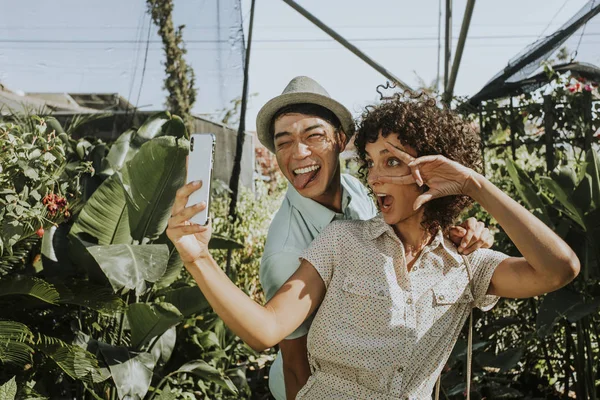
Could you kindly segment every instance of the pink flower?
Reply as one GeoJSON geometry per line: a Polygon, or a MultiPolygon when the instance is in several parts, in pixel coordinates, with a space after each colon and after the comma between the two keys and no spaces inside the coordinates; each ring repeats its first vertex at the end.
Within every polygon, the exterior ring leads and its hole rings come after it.
{"type": "Polygon", "coordinates": [[[584,90],[590,92],[593,90],[590,84],[586,84],[584,87],[584,90]]]}

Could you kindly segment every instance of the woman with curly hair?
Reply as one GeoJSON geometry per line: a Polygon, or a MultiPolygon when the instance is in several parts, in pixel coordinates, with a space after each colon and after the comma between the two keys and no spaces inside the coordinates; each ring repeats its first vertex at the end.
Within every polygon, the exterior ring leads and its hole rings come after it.
{"type": "MultiPolygon", "coordinates": [[[[316,311],[307,341],[312,375],[298,394],[297,399],[430,399],[435,383],[459,335],[462,326],[473,307],[488,311],[501,297],[526,298],[553,291],[567,284],[579,273],[579,261],[569,246],[538,219],[478,173],[480,163],[478,138],[459,117],[438,107],[433,99],[399,96],[370,108],[362,116],[355,142],[370,189],[376,197],[380,212],[375,218],[365,221],[335,221],[328,225],[303,254],[299,269],[264,307],[255,303],[233,284],[214,261],[207,250],[211,227],[185,226],[171,228],[169,235],[177,247],[194,233],[201,246],[202,256],[187,267],[214,309],[229,327],[254,349],[261,350],[275,345],[316,311]],[[510,257],[492,250],[480,249],[465,257],[444,235],[460,212],[475,200],[496,219],[524,257],[510,257]]],[[[188,219],[203,207],[184,208],[189,194],[198,188],[190,186],[180,190],[172,214],[188,219]]]]}

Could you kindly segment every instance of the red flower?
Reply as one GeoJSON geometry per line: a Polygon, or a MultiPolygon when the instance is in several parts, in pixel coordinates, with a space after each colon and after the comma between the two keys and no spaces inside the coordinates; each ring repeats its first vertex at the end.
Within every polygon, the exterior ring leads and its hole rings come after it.
{"type": "Polygon", "coordinates": [[[572,93],[573,93],[577,90],[576,89],[574,86],[570,86],[569,88],[568,86],[568,90],[572,93]]]}
{"type": "Polygon", "coordinates": [[[51,216],[55,216],[56,213],[67,207],[67,199],[54,193],[50,193],[45,196],[42,200],[42,202],[48,210],[51,216]]]}
{"type": "Polygon", "coordinates": [[[579,76],[575,78],[578,79],[576,80],[582,83],[585,83],[586,81],[587,80],[583,77],[579,76]]]}
{"type": "Polygon", "coordinates": [[[44,229],[42,225],[36,232],[35,232],[37,236],[41,238],[44,234],[44,229]]]}

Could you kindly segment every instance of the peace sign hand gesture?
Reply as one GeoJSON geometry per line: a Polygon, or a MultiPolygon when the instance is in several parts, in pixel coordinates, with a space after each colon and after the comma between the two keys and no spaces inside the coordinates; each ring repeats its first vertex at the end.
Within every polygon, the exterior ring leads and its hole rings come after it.
{"type": "MultiPolygon", "coordinates": [[[[412,175],[419,186],[424,184],[428,186],[429,190],[417,197],[412,209],[416,210],[429,201],[437,198],[454,195],[468,195],[468,190],[471,184],[477,184],[475,178],[476,172],[469,168],[464,166],[441,155],[433,155],[416,158],[401,150],[387,141],[385,145],[388,150],[410,167],[412,175]]],[[[398,177],[391,176],[380,177],[381,182],[398,183],[398,177]]]]}

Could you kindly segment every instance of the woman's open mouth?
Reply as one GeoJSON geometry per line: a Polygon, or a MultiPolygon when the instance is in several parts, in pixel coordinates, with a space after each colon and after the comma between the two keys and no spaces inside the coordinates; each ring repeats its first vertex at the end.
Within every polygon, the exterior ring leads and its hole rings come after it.
{"type": "Polygon", "coordinates": [[[376,196],[377,196],[377,200],[380,210],[384,213],[388,212],[391,208],[392,205],[394,201],[394,199],[392,196],[381,193],[377,193],[376,196]]]}
{"type": "Polygon", "coordinates": [[[313,165],[295,169],[293,171],[293,178],[292,185],[297,189],[304,189],[307,185],[315,180],[320,171],[321,167],[317,164],[313,165]]]}

